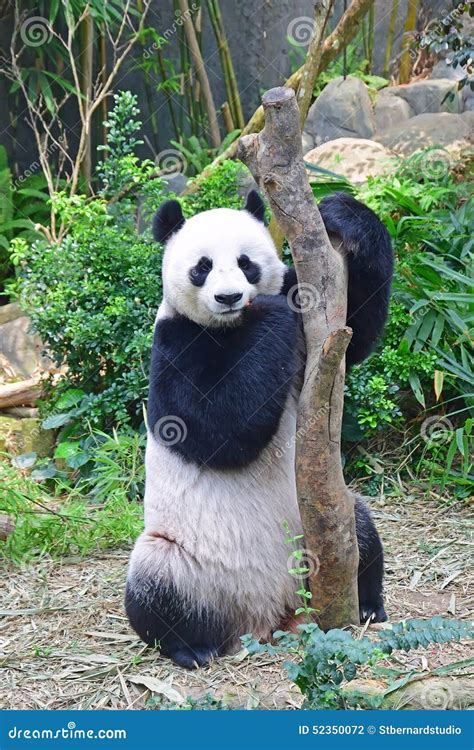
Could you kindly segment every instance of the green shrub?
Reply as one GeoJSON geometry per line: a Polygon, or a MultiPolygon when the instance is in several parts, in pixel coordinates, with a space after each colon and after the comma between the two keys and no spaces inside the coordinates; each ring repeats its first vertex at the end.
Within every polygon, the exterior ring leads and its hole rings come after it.
{"type": "Polygon", "coordinates": [[[15,260],[21,270],[17,286],[20,303],[29,312],[34,327],[59,364],[67,364],[67,374],[55,391],[55,399],[71,387],[80,388],[85,392],[82,412],[92,424],[101,425],[131,421],[137,425],[141,420],[141,404],[146,394],[148,364],[154,316],[161,299],[161,248],[152,242],[149,235],[138,235],[133,222],[126,216],[116,222],[108,211],[105,201],[98,198],[92,201],[77,196],[72,201],[61,194],[56,197],[58,213],[65,216],[70,226],[69,233],[58,247],[42,242],[16,244],[15,260]]]}
{"type": "MultiPolygon", "coordinates": [[[[390,628],[378,632],[375,639],[365,636],[358,638],[346,630],[334,629],[324,632],[314,623],[298,626],[297,633],[278,631],[273,636],[275,645],[257,642],[250,634],[240,638],[250,654],[267,654],[271,657],[278,653],[292,654],[296,659],[285,664],[289,679],[295,683],[304,697],[303,709],[342,709],[353,708],[376,709],[383,708],[385,698],[396,689],[419,677],[416,672],[407,673],[401,681],[395,670],[384,669],[382,673],[385,678],[392,677],[386,689],[380,696],[360,692],[360,688],[350,687],[353,680],[357,678],[360,667],[367,664],[377,676],[377,664],[396,650],[410,651],[414,649],[425,648],[434,643],[445,643],[473,637],[473,629],[470,622],[434,617],[429,620],[409,620],[392,624],[390,628]]],[[[468,666],[469,659],[463,665],[468,666]]]]}

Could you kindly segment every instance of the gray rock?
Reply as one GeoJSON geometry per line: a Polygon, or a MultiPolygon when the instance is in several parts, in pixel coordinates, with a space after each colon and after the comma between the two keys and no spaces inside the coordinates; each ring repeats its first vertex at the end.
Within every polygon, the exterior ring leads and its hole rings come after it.
{"type": "MultiPolygon", "coordinates": [[[[358,184],[366,182],[368,177],[380,175],[392,169],[396,160],[393,153],[379,143],[371,140],[351,138],[340,138],[321,145],[313,149],[304,156],[305,161],[344,176],[352,182],[358,184]]],[[[308,169],[309,180],[315,179],[315,173],[308,169]]]]}
{"type": "Polygon", "coordinates": [[[409,84],[390,87],[384,89],[384,96],[395,96],[400,97],[408,103],[416,115],[428,113],[435,113],[444,112],[459,113],[461,110],[461,102],[455,81],[447,79],[428,79],[409,84]],[[451,93],[454,94],[454,98],[449,98],[447,95],[451,93]]]}
{"type": "Polygon", "coordinates": [[[16,376],[28,377],[40,367],[45,369],[52,364],[42,355],[43,347],[39,337],[30,332],[30,318],[21,313],[21,316],[0,325],[0,353],[2,362],[7,361],[8,365],[16,376]]]}
{"type": "Polygon", "coordinates": [[[315,147],[314,139],[310,133],[309,133],[305,130],[302,134],[302,146],[303,154],[305,154],[315,147]]]}
{"type": "Polygon", "coordinates": [[[180,172],[176,172],[176,173],[165,175],[162,177],[164,184],[164,192],[169,193],[171,192],[179,195],[184,191],[188,183],[188,179],[185,175],[180,172]]]}
{"type": "Polygon", "coordinates": [[[439,60],[434,66],[431,73],[431,80],[448,79],[454,81],[459,80],[463,78],[465,74],[462,69],[458,65],[455,69],[452,65],[448,65],[445,60],[439,60]]]}
{"type": "Polygon", "coordinates": [[[382,92],[378,97],[375,104],[374,111],[376,127],[377,132],[382,132],[401,122],[406,121],[415,114],[409,103],[399,96],[385,95],[382,92]]]}
{"type": "Polygon", "coordinates": [[[391,128],[383,133],[379,133],[376,140],[401,155],[408,156],[420,149],[432,146],[439,146],[447,151],[450,156],[457,158],[460,154],[471,146],[473,133],[472,121],[468,113],[460,114],[440,113],[434,114],[430,113],[416,116],[391,128]]]}
{"type": "Polygon", "coordinates": [[[24,314],[21,309],[17,303],[12,303],[0,306],[0,325],[4,324],[16,319],[24,314]]]}
{"type": "Polygon", "coordinates": [[[242,198],[246,198],[248,194],[251,190],[258,190],[258,186],[251,174],[246,167],[242,167],[242,169],[238,172],[237,177],[237,192],[242,198]]]}
{"type": "Polygon", "coordinates": [[[358,78],[350,76],[344,80],[341,76],[329,82],[309,111],[305,125],[305,131],[313,140],[316,146],[341,137],[372,138],[375,131],[375,122],[371,102],[366,85],[358,78]]]}

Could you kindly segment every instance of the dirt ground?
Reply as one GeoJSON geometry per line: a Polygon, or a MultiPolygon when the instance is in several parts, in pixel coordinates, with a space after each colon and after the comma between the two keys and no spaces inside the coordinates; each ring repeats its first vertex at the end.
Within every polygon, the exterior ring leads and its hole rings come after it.
{"type": "MultiPolygon", "coordinates": [[[[99,555],[87,560],[44,561],[21,569],[3,565],[0,598],[0,708],[43,709],[122,709],[151,708],[209,694],[235,706],[253,708],[296,708],[302,703],[299,691],[286,677],[282,658],[248,657],[245,652],[218,660],[208,668],[190,672],[177,668],[157,653],[146,649],[128,627],[122,604],[128,550],[99,555]]],[[[473,601],[469,591],[472,551],[468,510],[445,506],[425,498],[389,498],[373,501],[372,507],[386,550],[386,608],[391,620],[440,615],[467,618],[473,615],[473,601]]],[[[474,655],[466,644],[455,643],[395,656],[395,666],[425,671],[474,655]]]]}

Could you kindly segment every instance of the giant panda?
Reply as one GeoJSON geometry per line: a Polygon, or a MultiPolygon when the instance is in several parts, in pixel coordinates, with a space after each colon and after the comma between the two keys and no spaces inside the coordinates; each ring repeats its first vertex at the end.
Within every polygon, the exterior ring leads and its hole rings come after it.
{"type": "MultiPolygon", "coordinates": [[[[154,238],[165,245],[163,260],[163,299],[157,314],[152,351],[147,417],[146,478],[144,502],[145,526],[131,554],[124,602],[131,626],[147,644],[160,646],[161,652],[185,668],[207,665],[213,658],[239,649],[239,637],[247,632],[266,640],[300,605],[285,539],[284,525],[297,535],[302,531],[296,495],[294,456],[297,403],[302,382],[303,356],[301,318],[291,296],[297,284],[295,272],[281,261],[264,222],[265,206],[258,193],[252,191],[242,211],[223,208],[208,210],[185,221],[179,203],[173,199],[162,204],[154,219],[154,238]]],[[[354,333],[346,357],[348,366],[363,360],[372,351],[386,319],[392,270],[392,253],[389,235],[373,212],[345,193],[324,198],[319,207],[328,233],[339,235],[348,254],[348,322],[354,333]]],[[[367,507],[359,497],[354,498],[360,562],[358,581],[361,620],[386,620],[382,593],[383,549],[367,507]]]]}

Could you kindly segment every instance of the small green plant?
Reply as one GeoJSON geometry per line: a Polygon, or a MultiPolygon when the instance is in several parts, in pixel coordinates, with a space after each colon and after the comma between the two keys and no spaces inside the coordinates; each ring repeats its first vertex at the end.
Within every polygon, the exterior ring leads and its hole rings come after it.
{"type": "Polygon", "coordinates": [[[141,120],[137,119],[140,113],[137,103],[137,96],[129,91],[121,91],[113,96],[115,103],[108,120],[103,124],[107,131],[107,144],[98,146],[97,150],[106,152],[106,159],[97,165],[97,173],[101,186],[101,194],[110,197],[116,196],[128,186],[146,182],[154,168],[154,164],[149,160],[140,161],[135,154],[136,147],[143,144],[143,140],[137,137],[142,125],[141,120]]]}
{"type": "MultiPolygon", "coordinates": [[[[298,626],[298,634],[279,631],[274,634],[275,644],[262,644],[249,635],[242,636],[242,643],[251,655],[265,653],[271,656],[280,653],[292,654],[295,660],[286,663],[287,675],[299,688],[305,699],[302,708],[313,709],[382,708],[385,695],[376,698],[351,690],[351,682],[357,677],[359,668],[366,665],[374,669],[379,661],[388,657],[396,650],[409,651],[413,649],[425,648],[434,643],[445,643],[474,637],[472,625],[468,622],[435,617],[430,620],[409,620],[394,624],[389,628],[379,631],[373,641],[366,636],[358,639],[347,631],[336,629],[324,633],[314,622],[298,626]]],[[[394,689],[394,685],[389,685],[385,694],[394,689]]]]}
{"type": "Polygon", "coordinates": [[[0,462],[0,505],[2,512],[12,517],[15,529],[4,542],[0,542],[0,557],[21,563],[46,555],[55,558],[72,554],[83,556],[100,550],[133,544],[142,527],[142,506],[140,501],[144,484],[144,467],[143,462],[144,436],[125,431],[110,436],[95,432],[91,433],[83,448],[80,443],[60,443],[56,452],[57,460],[38,461],[35,454],[19,456],[9,462],[5,455],[0,462]],[[76,458],[81,451],[89,451],[87,464],[81,474],[59,468],[59,464],[70,465],[72,457],[76,458]]]}

